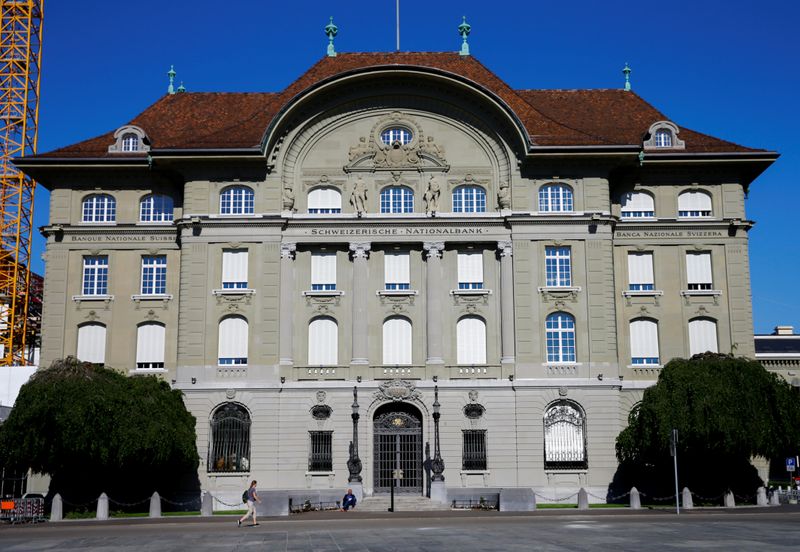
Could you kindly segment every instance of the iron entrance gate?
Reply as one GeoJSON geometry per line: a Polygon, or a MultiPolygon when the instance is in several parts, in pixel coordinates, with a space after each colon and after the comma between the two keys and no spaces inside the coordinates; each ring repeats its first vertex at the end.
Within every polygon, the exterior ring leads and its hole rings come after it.
{"type": "Polygon", "coordinates": [[[403,478],[396,483],[395,492],[416,493],[421,494],[423,489],[422,431],[421,420],[405,412],[388,412],[377,417],[374,422],[374,492],[390,492],[392,483],[392,476],[395,469],[403,470],[403,478]]]}

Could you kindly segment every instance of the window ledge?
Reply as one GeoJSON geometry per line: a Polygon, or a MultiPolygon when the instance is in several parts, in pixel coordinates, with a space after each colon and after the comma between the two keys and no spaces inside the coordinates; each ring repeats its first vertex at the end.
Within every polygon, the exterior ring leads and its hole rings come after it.
{"type": "Polygon", "coordinates": [[[492,472],[489,470],[463,470],[463,468],[460,472],[460,475],[488,475],[492,472]]]}
{"type": "Polygon", "coordinates": [[[721,290],[715,290],[683,290],[680,292],[681,296],[721,296],[722,292],[721,290]]]}
{"type": "Polygon", "coordinates": [[[307,476],[317,477],[324,476],[326,477],[331,476],[335,476],[336,471],[309,471],[305,472],[306,477],[307,476]]]}
{"type": "Polygon", "coordinates": [[[244,470],[240,471],[207,471],[208,476],[213,477],[241,477],[248,476],[251,472],[248,470],[244,470]]]}
{"type": "Polygon", "coordinates": [[[169,301],[173,299],[173,294],[135,294],[131,296],[131,300],[138,302],[141,301],[169,301]]]}
{"type": "Polygon", "coordinates": [[[581,292],[582,288],[578,286],[547,286],[543,287],[537,287],[539,293],[557,294],[558,293],[576,293],[581,292]]]}
{"type": "Polygon", "coordinates": [[[117,222],[98,222],[86,221],[82,221],[78,224],[80,225],[91,226],[105,226],[112,227],[117,226],[117,222]]]}
{"type": "Polygon", "coordinates": [[[663,296],[664,292],[661,290],[624,290],[621,294],[625,297],[636,297],[659,296],[663,296]]]}
{"type": "Polygon", "coordinates": [[[345,295],[344,291],[340,290],[307,290],[302,292],[303,296],[310,297],[320,297],[337,296],[341,296],[345,295]]]}
{"type": "Polygon", "coordinates": [[[377,290],[375,295],[382,296],[407,296],[418,295],[419,292],[417,290],[403,289],[399,289],[397,290],[377,290]]]}
{"type": "Polygon", "coordinates": [[[175,221],[139,221],[135,223],[135,226],[140,226],[145,227],[152,226],[167,227],[175,225],[175,221]]]}
{"type": "Polygon", "coordinates": [[[630,364],[626,366],[629,369],[659,369],[663,368],[663,364],[630,364]]]}
{"type": "Polygon", "coordinates": [[[234,295],[232,296],[241,295],[253,295],[256,293],[256,289],[245,288],[226,288],[222,289],[213,289],[211,294],[216,296],[227,295],[234,295]]]}
{"type": "Polygon", "coordinates": [[[451,295],[478,296],[487,295],[492,295],[492,290],[488,289],[455,289],[450,291],[451,295]]]}
{"type": "Polygon", "coordinates": [[[104,295],[73,295],[72,300],[79,303],[85,301],[114,301],[114,295],[102,294],[104,295]]]}
{"type": "Polygon", "coordinates": [[[129,375],[140,375],[159,374],[163,374],[168,372],[168,370],[164,368],[143,369],[139,368],[129,370],[129,375]]]}
{"type": "Polygon", "coordinates": [[[262,218],[262,213],[234,213],[228,214],[217,213],[213,214],[209,214],[207,215],[209,219],[218,219],[241,218],[253,219],[256,218],[262,218]]]}

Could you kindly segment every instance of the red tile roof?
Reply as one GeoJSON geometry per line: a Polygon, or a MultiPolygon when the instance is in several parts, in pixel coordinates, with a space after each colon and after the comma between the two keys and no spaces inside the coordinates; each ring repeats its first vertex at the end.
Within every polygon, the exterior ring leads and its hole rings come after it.
{"type": "MultiPolygon", "coordinates": [[[[153,151],[165,149],[234,149],[259,147],[266,130],[277,114],[297,96],[324,81],[341,74],[378,68],[426,68],[471,82],[494,94],[512,110],[526,128],[534,144],[540,146],[640,145],[650,124],[668,118],[631,91],[615,90],[514,90],[473,57],[449,53],[352,53],[323,58],[280,93],[183,93],[164,96],[128,123],[142,128],[149,137],[153,151]]],[[[114,141],[112,132],[43,154],[38,157],[76,158],[120,156],[116,153],[108,154],[108,147],[114,141]]],[[[679,137],[685,141],[688,152],[734,152],[757,151],[687,129],[680,127],[679,137]]]]}

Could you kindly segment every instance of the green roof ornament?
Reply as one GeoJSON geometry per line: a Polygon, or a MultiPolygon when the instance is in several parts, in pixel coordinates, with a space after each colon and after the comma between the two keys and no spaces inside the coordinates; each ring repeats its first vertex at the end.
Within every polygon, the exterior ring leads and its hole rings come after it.
{"type": "Polygon", "coordinates": [[[470,54],[467,38],[471,31],[471,25],[468,24],[466,20],[466,16],[462,16],[462,23],[458,27],[458,31],[463,40],[461,48],[459,54],[462,56],[469,56],[470,54]]]}
{"type": "Polygon", "coordinates": [[[625,91],[630,91],[631,89],[630,78],[630,74],[632,71],[627,62],[626,62],[624,67],[622,71],[625,77],[625,81],[624,88],[625,91]]]}
{"type": "Polygon", "coordinates": [[[173,95],[171,94],[175,94],[174,84],[174,80],[176,75],[173,64],[167,74],[169,78],[168,94],[173,95]]]}
{"type": "Polygon", "coordinates": [[[336,52],[334,46],[334,39],[338,33],[338,27],[334,24],[333,20],[333,16],[330,16],[330,22],[325,26],[324,31],[328,38],[329,42],[327,48],[327,57],[336,57],[336,52]]]}
{"type": "Polygon", "coordinates": [[[182,80],[178,88],[177,89],[177,93],[185,93],[186,91],[186,89],[183,83],[183,81],[182,80]]]}

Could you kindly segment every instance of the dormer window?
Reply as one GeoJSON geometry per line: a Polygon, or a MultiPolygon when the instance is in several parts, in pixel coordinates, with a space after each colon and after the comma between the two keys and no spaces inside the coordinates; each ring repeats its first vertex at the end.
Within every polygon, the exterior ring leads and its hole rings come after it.
{"type": "Polygon", "coordinates": [[[118,129],[114,134],[114,143],[109,145],[108,150],[111,153],[141,153],[150,151],[150,141],[143,129],[137,126],[131,125],[126,125],[118,129]]]}
{"type": "Polygon", "coordinates": [[[677,125],[669,121],[658,121],[650,126],[647,132],[647,139],[643,143],[644,150],[659,150],[663,149],[680,150],[685,150],[685,142],[679,139],[678,135],[680,131],[677,125]]]}
{"type": "Polygon", "coordinates": [[[658,148],[668,148],[672,147],[672,135],[670,131],[666,129],[661,129],[655,132],[655,146],[658,148]]]}
{"type": "Polygon", "coordinates": [[[122,143],[122,152],[134,152],[139,150],[139,138],[136,134],[132,133],[128,133],[123,136],[122,143]]]}

